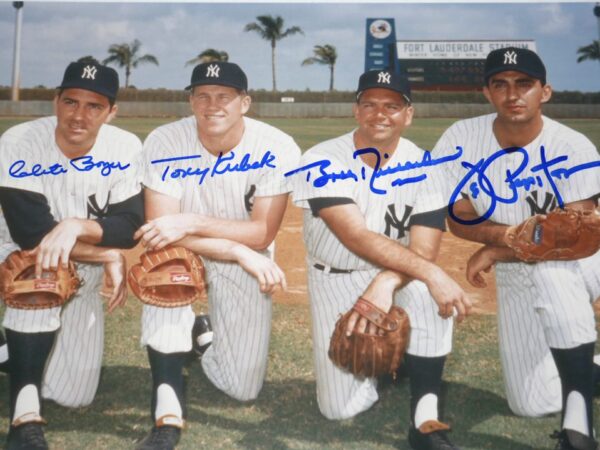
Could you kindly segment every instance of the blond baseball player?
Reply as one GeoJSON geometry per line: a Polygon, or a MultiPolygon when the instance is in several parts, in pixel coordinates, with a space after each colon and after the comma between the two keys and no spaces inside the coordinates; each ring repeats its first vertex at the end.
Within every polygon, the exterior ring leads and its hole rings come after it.
{"type": "Polygon", "coordinates": [[[516,414],[535,417],[562,411],[561,431],[555,434],[560,449],[597,449],[597,443],[593,438],[593,357],[596,332],[592,303],[600,294],[600,254],[574,261],[549,261],[532,264],[521,262],[503,240],[508,225],[517,225],[534,214],[544,214],[562,205],[580,209],[592,209],[600,192],[600,175],[597,150],[591,142],[581,134],[542,115],[542,105],[550,99],[552,91],[546,80],[546,70],[538,55],[527,49],[508,48],[492,51],[486,59],[484,95],[495,108],[496,113],[457,122],[444,133],[434,149],[435,156],[463,148],[462,164],[453,165],[454,192],[451,198],[451,230],[460,237],[486,244],[468,260],[467,279],[476,286],[486,285],[481,273],[495,267],[497,285],[499,342],[507,398],[511,410],[516,414]]]}
{"type": "Polygon", "coordinates": [[[84,283],[72,300],[63,307],[30,310],[7,307],[3,322],[7,339],[11,422],[7,443],[9,449],[42,449],[47,447],[42,428],[41,397],[52,400],[64,406],[77,407],[91,404],[98,385],[103,347],[103,309],[101,290],[108,298],[109,312],[126,300],[125,257],[116,249],[134,246],[133,233],[143,220],[143,203],[135,164],[141,150],[141,142],[134,135],[107,124],[117,112],[115,100],[118,89],[118,76],[113,69],[91,62],[85,64],[72,62],[67,68],[55,99],[56,116],[39,119],[9,131],[0,140],[0,197],[7,233],[5,245],[33,251],[37,256],[37,272],[67,264],[70,259],[78,262],[77,271],[84,283]],[[108,285],[102,290],[104,275],[108,285]]]}
{"type": "MultiPolygon", "coordinates": [[[[146,217],[148,221],[137,234],[148,249],[158,249],[175,242],[188,248],[204,257],[208,287],[209,310],[214,334],[213,341],[201,360],[205,374],[216,387],[235,399],[244,401],[256,398],[262,386],[266,370],[271,317],[270,291],[285,283],[284,275],[272,259],[272,242],[280,226],[290,189],[283,173],[297,165],[300,150],[291,137],[266,124],[244,117],[250,106],[246,75],[237,64],[217,62],[195,66],[190,85],[190,103],[194,115],[154,130],[144,142],[146,217]]],[[[147,346],[153,380],[152,414],[154,427],[139,449],[172,448],[178,440],[185,415],[182,367],[186,353],[192,349],[191,332],[195,319],[191,307],[166,308],[144,305],[142,320],[142,344],[147,346]]]]}
{"type": "MultiPolygon", "coordinates": [[[[308,254],[308,277],[313,329],[313,342],[318,404],[323,415],[330,419],[342,419],[352,417],[370,408],[378,398],[375,379],[361,379],[336,367],[328,358],[329,341],[338,317],[351,308],[359,296],[387,311],[393,302],[405,308],[411,321],[410,343],[405,360],[410,377],[411,395],[411,421],[409,431],[409,444],[416,449],[455,449],[445,432],[450,428],[439,420],[438,403],[445,357],[451,350],[453,314],[457,313],[460,320],[469,312],[470,303],[459,286],[435,264],[444,225],[446,190],[443,176],[437,168],[416,164],[427,158],[426,153],[401,135],[411,123],[413,114],[408,81],[402,76],[390,71],[370,71],[360,77],[354,113],[358,128],[343,136],[318,144],[303,155],[300,168],[287,174],[294,180],[294,202],[304,209],[304,236],[308,254]],[[415,168],[404,172],[414,162],[415,168]]],[[[355,326],[364,329],[366,324],[358,322],[355,326]]]]}

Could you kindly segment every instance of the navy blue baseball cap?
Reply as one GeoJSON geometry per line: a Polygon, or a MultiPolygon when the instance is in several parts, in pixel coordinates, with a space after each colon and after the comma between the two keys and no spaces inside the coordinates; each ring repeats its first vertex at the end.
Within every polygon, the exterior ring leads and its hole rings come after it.
{"type": "Polygon", "coordinates": [[[56,89],[78,88],[92,91],[105,96],[114,101],[116,98],[119,88],[119,78],[117,72],[112,68],[91,61],[89,62],[73,62],[68,65],[65,71],[61,85],[56,89]]]}
{"type": "Polygon", "coordinates": [[[546,69],[540,57],[533,51],[525,48],[509,47],[491,51],[488,55],[485,62],[484,77],[485,85],[487,85],[491,77],[496,74],[506,71],[515,71],[524,73],[536,79],[540,80],[542,85],[546,85],[546,69]]]}
{"type": "Polygon", "coordinates": [[[360,76],[356,95],[357,101],[362,93],[366,90],[372,88],[379,88],[388,89],[400,93],[409,104],[411,103],[411,93],[409,81],[405,76],[394,71],[388,70],[372,70],[364,73],[360,76]]]}
{"type": "Polygon", "coordinates": [[[225,62],[211,62],[197,65],[193,70],[190,84],[184,89],[189,90],[198,85],[220,85],[234,88],[243,91],[247,91],[248,87],[247,77],[243,70],[235,63],[225,62]]]}

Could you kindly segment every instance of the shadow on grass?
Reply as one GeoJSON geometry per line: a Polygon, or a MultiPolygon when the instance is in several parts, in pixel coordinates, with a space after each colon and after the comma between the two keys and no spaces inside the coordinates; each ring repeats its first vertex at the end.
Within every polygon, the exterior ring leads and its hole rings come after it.
{"type": "MultiPolygon", "coordinates": [[[[200,442],[208,448],[286,449],[291,448],[392,448],[409,449],[406,441],[409,418],[408,383],[406,379],[380,387],[380,402],[368,411],[352,419],[340,421],[330,421],[321,416],[316,403],[314,380],[300,378],[266,382],[258,399],[252,402],[241,403],[231,399],[219,391],[207,380],[198,364],[194,363],[188,370],[187,385],[188,427],[178,448],[198,448],[200,442]]],[[[135,441],[143,437],[150,427],[149,410],[151,382],[149,369],[129,366],[109,366],[104,369],[97,397],[90,407],[75,409],[63,408],[51,402],[44,402],[44,414],[49,422],[47,433],[52,443],[52,434],[62,432],[65,437],[64,448],[92,448],[90,443],[99,432],[110,436],[120,443],[117,448],[132,448],[135,441]],[[72,443],[87,435],[79,447],[72,443]]],[[[509,438],[474,430],[489,429],[479,425],[491,418],[510,414],[504,399],[488,391],[477,389],[458,383],[444,384],[445,419],[453,425],[452,439],[463,448],[490,449],[533,450],[531,446],[520,444],[509,438]]],[[[8,384],[6,376],[0,376],[0,392],[7,393],[8,384]]],[[[3,400],[2,415],[6,418],[7,408],[3,400]]],[[[5,439],[3,428],[0,439],[5,439]]]]}

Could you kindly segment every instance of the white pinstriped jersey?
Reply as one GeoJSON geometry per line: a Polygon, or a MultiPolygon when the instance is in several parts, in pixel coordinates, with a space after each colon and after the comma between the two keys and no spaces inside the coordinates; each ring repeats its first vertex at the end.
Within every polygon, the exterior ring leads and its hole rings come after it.
{"type": "Polygon", "coordinates": [[[17,144],[0,149],[0,174],[0,186],[25,190],[46,196],[52,216],[58,221],[72,217],[93,219],[102,215],[110,204],[122,202],[140,191],[139,173],[137,164],[141,149],[141,142],[136,136],[129,132],[110,125],[101,125],[94,147],[84,156],[92,158],[72,161],[61,152],[55,142],[56,116],[34,120],[30,124],[30,128],[17,144]],[[39,176],[18,177],[17,174],[32,173],[35,164],[40,164],[42,170],[47,170],[54,166],[53,172],[58,174],[46,174],[39,176]],[[123,169],[100,166],[90,169],[92,162],[97,164],[108,163],[120,164],[123,169]],[[15,163],[20,160],[24,162],[20,171],[15,163]],[[15,176],[9,176],[11,169],[15,176]]]}
{"type": "Polygon", "coordinates": [[[255,197],[267,197],[289,192],[291,189],[289,181],[282,175],[297,163],[300,151],[293,139],[281,131],[269,125],[244,116],[245,131],[239,144],[220,159],[206,150],[202,145],[198,137],[195,117],[191,116],[175,122],[159,127],[148,136],[144,144],[144,186],[163,194],[180,199],[181,211],[208,215],[231,220],[250,220],[251,207],[255,197]],[[227,167],[232,168],[238,166],[248,168],[250,165],[264,163],[257,169],[227,171],[227,167]],[[193,157],[195,158],[163,163],[151,163],[155,161],[175,157],[193,157]],[[181,175],[190,168],[187,173],[196,173],[185,177],[181,175]]]}
{"type": "MultiPolygon", "coordinates": [[[[518,201],[508,203],[498,203],[489,219],[497,223],[516,225],[535,214],[547,213],[558,206],[557,198],[545,174],[541,171],[533,171],[541,162],[541,147],[544,147],[546,162],[565,155],[569,158],[549,167],[550,172],[559,169],[570,169],[580,165],[600,160],[598,153],[594,145],[584,135],[544,116],[542,132],[529,144],[524,147],[528,157],[528,162],[518,178],[530,185],[517,188],[518,201]]],[[[475,164],[482,159],[486,160],[501,148],[493,133],[493,125],[496,113],[456,122],[440,138],[433,151],[435,155],[452,153],[458,145],[463,148],[463,154],[460,160],[475,164]]],[[[590,198],[600,193],[600,167],[597,166],[573,173],[568,177],[552,177],[564,204],[590,198]]],[[[502,156],[491,163],[485,173],[491,182],[495,192],[499,197],[510,198],[514,195],[511,186],[506,181],[508,169],[514,174],[524,162],[524,154],[519,152],[502,156]]],[[[477,181],[475,176],[463,187],[462,192],[470,197],[472,204],[479,215],[483,215],[488,209],[491,201],[490,197],[481,191],[481,186],[471,190],[471,182],[477,181]]],[[[456,187],[461,179],[467,174],[467,170],[458,163],[449,165],[452,169],[452,188],[456,187]]]]}
{"type": "MultiPolygon", "coordinates": [[[[410,219],[415,215],[443,208],[446,204],[446,186],[441,164],[435,167],[416,167],[377,178],[374,182],[375,189],[386,190],[385,195],[372,192],[369,182],[373,174],[373,169],[363,163],[360,157],[354,158],[355,147],[353,139],[354,131],[337,138],[320,143],[306,152],[302,158],[300,167],[323,160],[330,161],[331,165],[325,169],[329,173],[351,170],[358,180],[350,179],[330,181],[320,188],[313,184],[318,175],[318,169],[312,169],[311,178],[308,182],[305,173],[299,173],[291,176],[294,181],[294,202],[304,209],[304,237],[308,253],[316,261],[335,268],[353,270],[366,270],[374,267],[371,263],[359,257],[346,248],[331,231],[322,219],[313,216],[308,205],[308,200],[313,198],[334,197],[352,198],[365,218],[367,229],[400,241],[404,245],[408,244],[410,219]],[[424,175],[427,177],[422,181],[392,187],[393,182],[398,179],[416,178],[424,175]]],[[[403,137],[399,142],[394,154],[389,157],[382,170],[418,163],[423,160],[426,152],[403,137]]]]}

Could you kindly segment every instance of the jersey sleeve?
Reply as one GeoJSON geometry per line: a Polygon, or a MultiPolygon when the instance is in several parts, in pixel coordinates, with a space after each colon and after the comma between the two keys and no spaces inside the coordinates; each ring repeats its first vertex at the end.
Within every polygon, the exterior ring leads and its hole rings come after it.
{"type": "Polygon", "coordinates": [[[354,187],[357,183],[356,174],[350,174],[349,169],[337,158],[331,155],[325,154],[317,148],[313,148],[303,155],[297,168],[287,175],[291,180],[293,188],[293,200],[296,205],[302,208],[307,209],[311,208],[308,200],[322,198],[343,198],[354,199],[354,187]],[[324,176],[325,173],[331,174],[336,173],[347,173],[349,178],[333,180],[324,176]]]}
{"type": "Polygon", "coordinates": [[[142,145],[140,140],[133,134],[127,133],[128,135],[120,144],[121,151],[119,151],[119,163],[124,166],[129,165],[126,170],[113,172],[117,178],[110,188],[111,196],[111,203],[121,203],[139,194],[141,190],[142,166],[142,145]]]}
{"type": "Polygon", "coordinates": [[[141,177],[143,185],[148,188],[160,193],[178,199],[182,199],[183,191],[180,181],[165,177],[165,172],[169,166],[169,161],[164,161],[172,158],[172,153],[176,145],[163,130],[157,129],[150,133],[143,144],[141,177]]]}
{"type": "Polygon", "coordinates": [[[560,151],[556,152],[552,149],[548,149],[547,161],[557,157],[568,155],[568,159],[563,163],[559,165],[551,167],[550,170],[554,175],[553,180],[565,204],[597,197],[600,193],[600,156],[594,144],[587,138],[579,133],[574,133],[572,137],[567,141],[563,142],[560,151]]]}
{"type": "Polygon", "coordinates": [[[292,185],[289,179],[283,175],[297,166],[300,159],[300,149],[293,139],[290,138],[283,140],[279,143],[273,144],[278,146],[277,150],[271,149],[275,157],[274,163],[275,168],[265,167],[262,171],[259,182],[256,188],[255,197],[264,197],[282,194],[292,191],[292,185]]]}
{"type": "Polygon", "coordinates": [[[36,135],[21,138],[16,143],[6,139],[0,139],[0,187],[11,188],[40,194],[44,194],[43,186],[41,177],[26,175],[35,169],[35,165],[39,163],[39,157],[37,162],[35,153],[36,139],[36,135]]]}
{"type": "MultiPolygon", "coordinates": [[[[468,197],[468,186],[464,185],[459,192],[455,192],[462,178],[466,174],[466,170],[462,167],[461,163],[465,158],[462,156],[458,158],[442,164],[443,170],[438,169],[438,176],[443,177],[445,181],[446,206],[453,199],[454,201],[468,197]]],[[[459,122],[446,130],[438,140],[432,151],[432,156],[437,159],[456,154],[461,144],[459,143],[458,130],[459,122]]]]}

